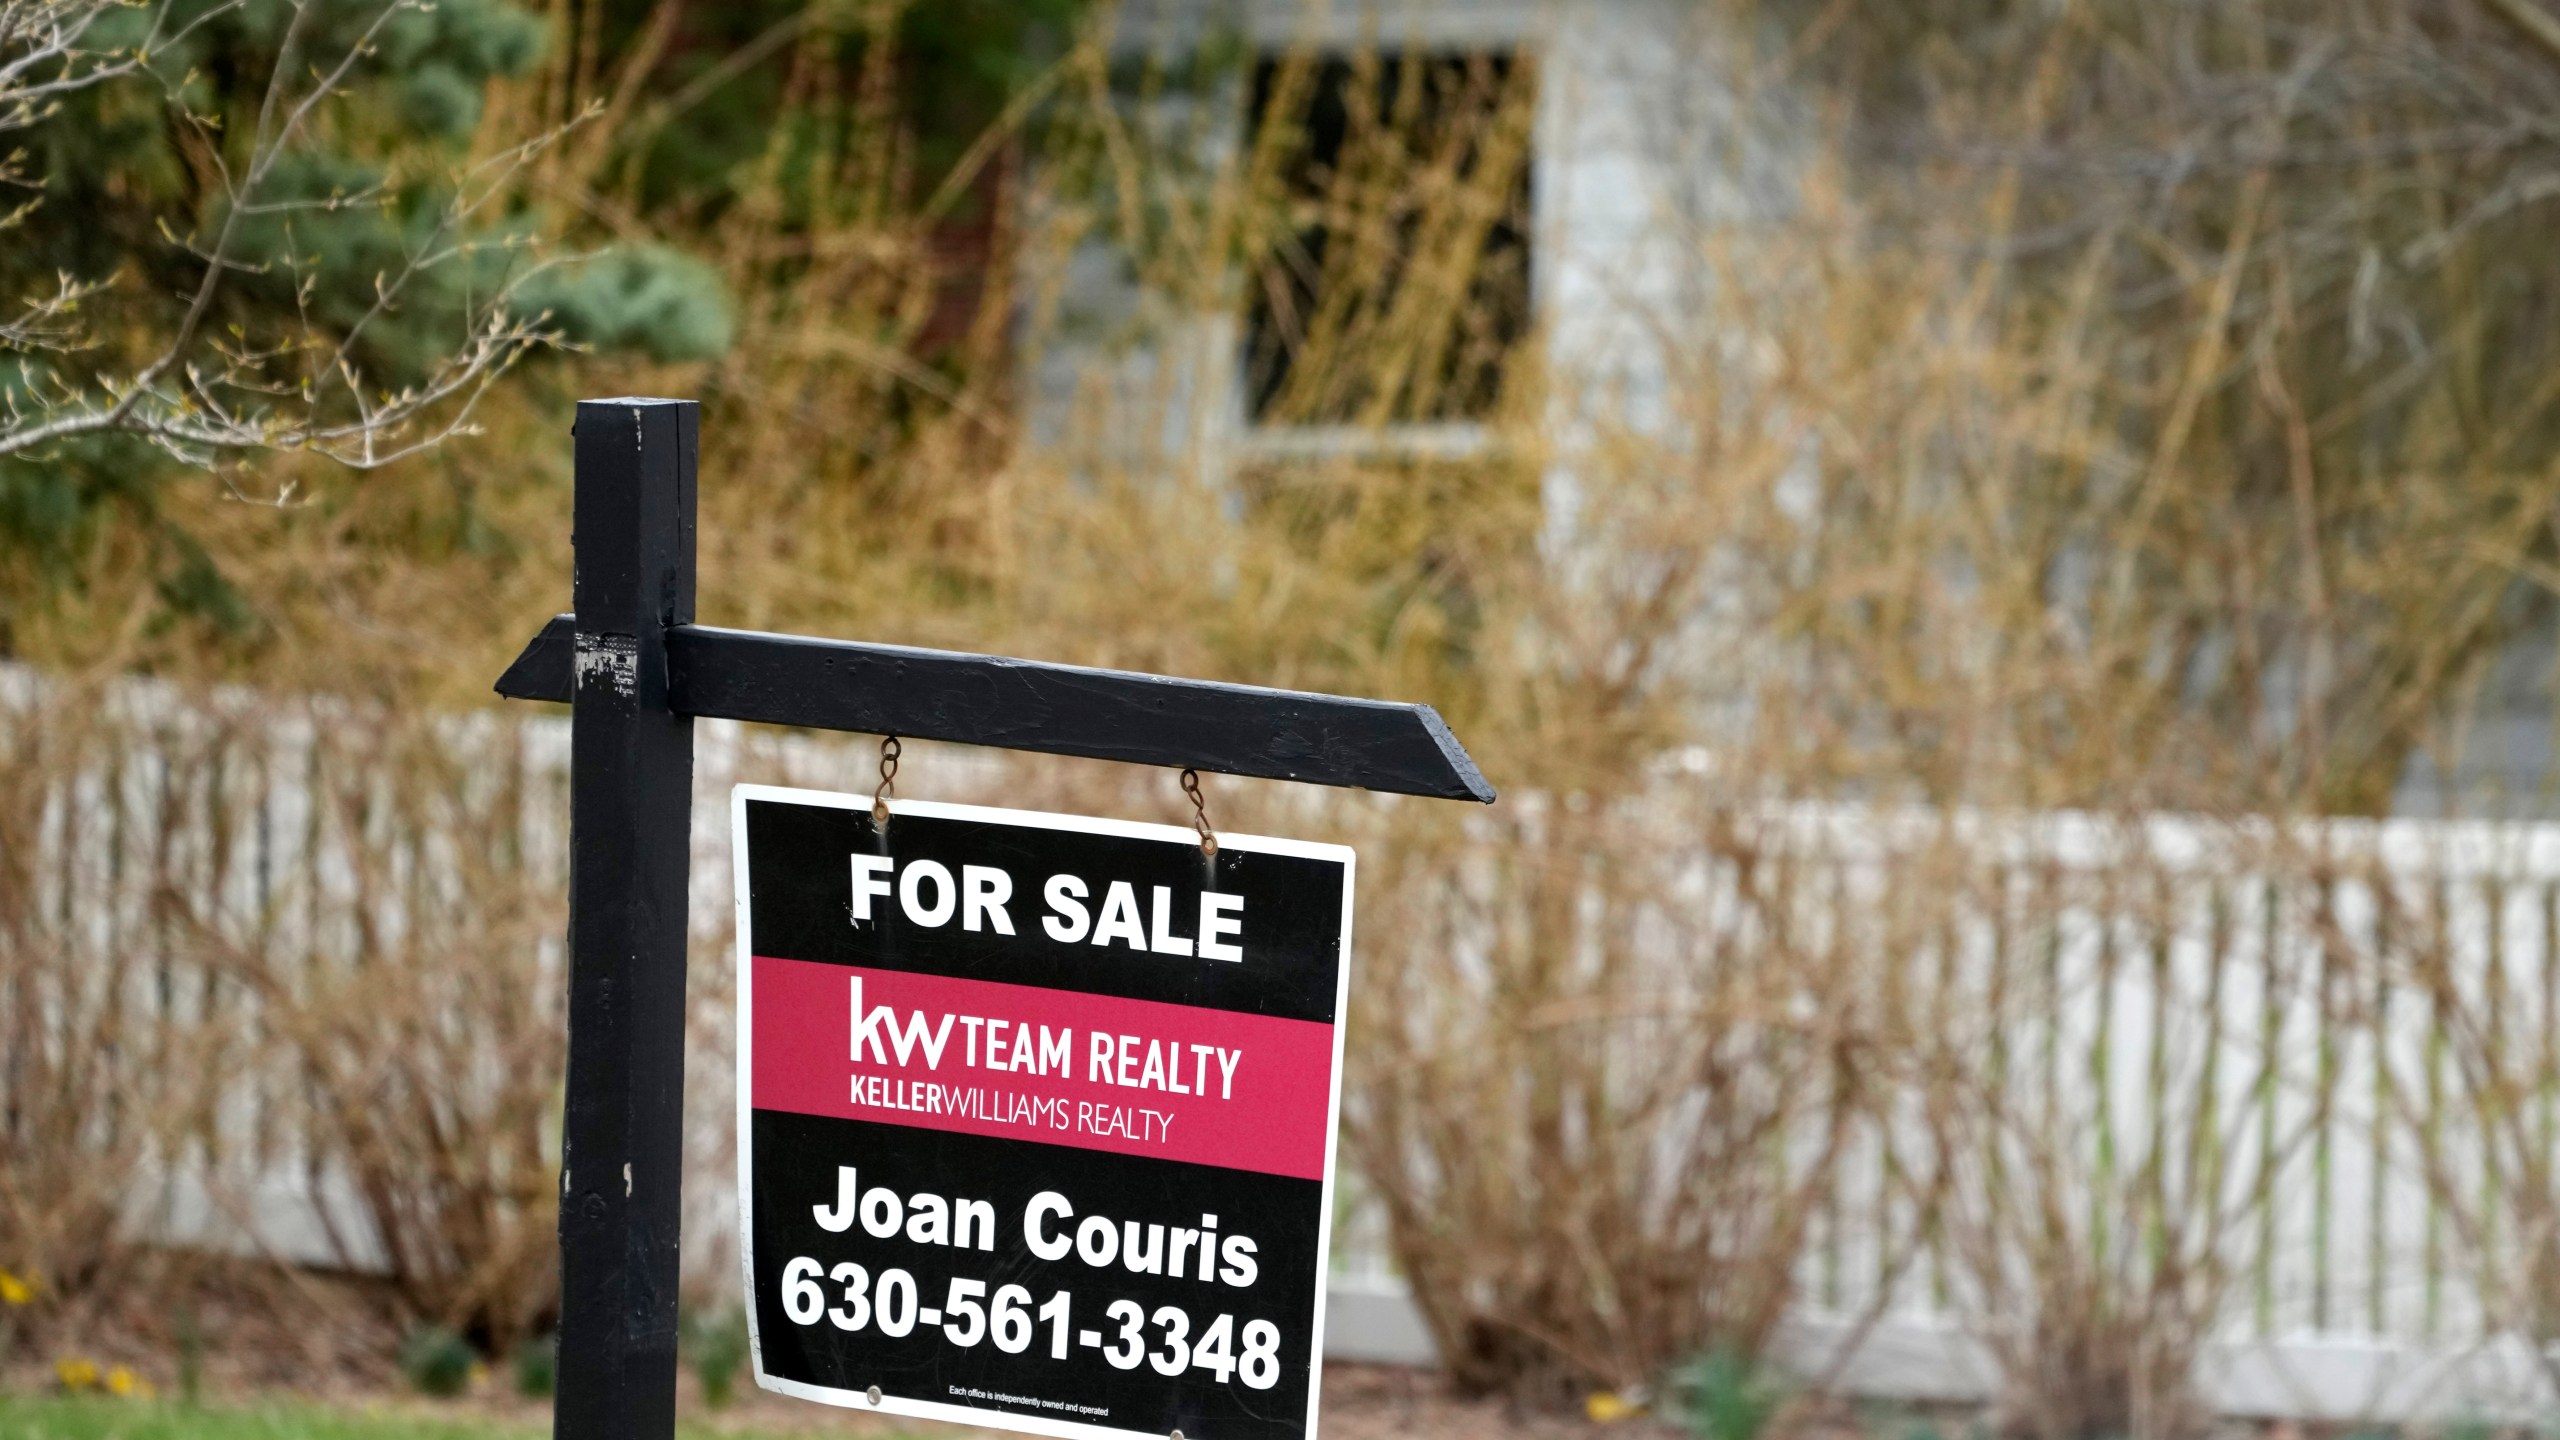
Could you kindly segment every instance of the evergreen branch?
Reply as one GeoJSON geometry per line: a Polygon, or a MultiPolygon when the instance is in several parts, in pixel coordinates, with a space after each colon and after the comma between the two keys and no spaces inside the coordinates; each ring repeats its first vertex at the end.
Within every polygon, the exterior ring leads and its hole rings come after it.
{"type": "MultiPolygon", "coordinates": [[[[513,313],[518,289],[545,267],[523,267],[487,295],[472,294],[462,331],[416,383],[392,389],[373,389],[356,354],[422,275],[524,242],[468,239],[467,226],[506,195],[529,159],[568,133],[575,121],[460,170],[432,228],[405,241],[400,262],[375,277],[372,304],[350,322],[322,325],[313,312],[320,257],[300,254],[290,217],[387,201],[388,181],[345,195],[308,199],[269,195],[283,159],[307,143],[321,106],[342,94],[393,18],[418,0],[389,0],[329,64],[305,64],[303,57],[319,12],[315,0],[296,0],[266,83],[246,155],[226,158],[216,124],[186,107],[175,82],[164,81],[172,108],[205,144],[203,157],[219,186],[223,212],[210,237],[189,238],[162,224],[163,238],[203,267],[165,339],[131,373],[83,383],[33,369],[0,418],[0,457],[37,455],[76,439],[112,433],[132,436],[191,466],[210,469],[225,455],[254,451],[313,451],[352,468],[373,469],[467,431],[480,398],[530,349],[560,343],[546,315],[527,319],[513,313]],[[280,338],[242,331],[207,335],[227,274],[281,272],[293,282],[292,314],[280,338]],[[288,220],[280,253],[250,254],[248,219],[281,216],[288,220]]],[[[25,353],[74,349],[85,339],[71,316],[81,300],[108,284],[62,277],[55,293],[31,301],[0,329],[0,346],[25,353]]],[[[11,6],[105,4],[113,0],[0,0],[0,25],[11,6]]]]}
{"type": "MultiPolygon", "coordinates": [[[[503,151],[464,174],[435,229],[423,244],[411,253],[398,277],[387,282],[377,276],[375,303],[338,339],[332,361],[322,369],[333,376],[351,373],[351,353],[374,323],[390,310],[399,292],[417,275],[456,256],[474,252],[477,247],[437,247],[440,240],[458,232],[471,215],[502,190],[502,184],[492,184],[475,200],[469,192],[469,179],[496,167],[502,180],[520,170],[532,157],[556,142],[579,122],[573,121],[523,144],[503,151]]],[[[508,298],[533,272],[518,276],[501,294],[508,298]]]]}
{"type": "Polygon", "coordinates": [[[370,52],[388,20],[415,0],[394,0],[383,7],[332,68],[290,109],[279,126],[275,118],[278,104],[291,89],[287,78],[306,25],[317,11],[313,0],[297,0],[263,99],[247,173],[226,209],[220,232],[209,250],[205,273],[175,334],[160,356],[144,368],[110,419],[128,418],[137,404],[190,349],[228,269],[235,268],[230,256],[244,213],[318,105],[336,92],[358,62],[370,52]]]}

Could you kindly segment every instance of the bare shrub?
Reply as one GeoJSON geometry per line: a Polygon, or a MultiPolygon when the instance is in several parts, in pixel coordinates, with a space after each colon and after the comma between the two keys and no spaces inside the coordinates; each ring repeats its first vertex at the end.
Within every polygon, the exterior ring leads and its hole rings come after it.
{"type": "Polygon", "coordinates": [[[2369,942],[2374,958],[2367,998],[2378,1022],[2424,1034],[2423,1044],[2396,1046],[2380,1082],[2403,1155],[2447,1222],[2452,1256],[2476,1293],[2490,1327],[2522,1338],[2552,1395],[2560,1392],[2560,1130],[2560,969],[2551,949],[2560,939],[2560,911],[2549,883],[2509,886],[2495,877],[2457,874],[2428,888],[2375,882],[2382,915],[2369,942]],[[2540,963],[2518,965],[2507,958],[2517,948],[2540,963]]]}
{"type": "Polygon", "coordinates": [[[154,933],[155,886],[111,886],[123,851],[113,827],[125,772],[95,720],[103,700],[93,688],[69,704],[43,705],[21,675],[0,678],[0,858],[0,1045],[0,1133],[9,1161],[0,1168],[0,1266],[56,1292],[93,1284],[108,1265],[124,1196],[170,1121],[166,1075],[149,1040],[170,1037],[158,1020],[152,959],[140,939],[154,933]],[[73,906],[72,894],[85,889],[105,902],[73,906]]]}
{"type": "Polygon", "coordinates": [[[2233,1318],[2229,1305],[2260,1246],[2278,1175],[2302,1157],[2319,1110],[2292,1092],[2307,1068],[2286,1035],[2307,1022],[2315,1034],[2339,1020],[2330,951],[2278,944],[2269,908],[2321,893],[2308,858],[2235,844],[2230,833],[2203,827],[2212,857],[2179,856],[2146,827],[2080,818],[2078,843],[2041,840],[2042,860],[2022,866],[1977,848],[1944,937],[1952,963],[1939,970],[1930,1033],[1915,1037],[1926,1060],[1927,1110],[1934,1152],[1929,1193],[1968,1313],[2002,1368],[2009,1422],[2044,1440],[2192,1435],[2207,1418],[2195,1388],[2201,1348],[2233,1318]]]}
{"type": "Polygon", "coordinates": [[[329,728],[313,737],[313,824],[332,840],[344,893],[324,898],[347,928],[344,944],[296,954],[270,948],[238,957],[243,974],[266,1000],[272,1044],[300,1071],[314,1146],[349,1177],[370,1233],[335,1238],[351,1256],[378,1245],[387,1270],[420,1313],[467,1328],[501,1355],[556,1305],[557,1171],[565,1044],[561,947],[565,886],[559,841],[566,786],[559,766],[530,760],[522,727],[435,718],[329,728]]]}
{"type": "Polygon", "coordinates": [[[1385,873],[1364,876],[1383,913],[1370,926],[1353,1032],[1360,1037],[1345,1126],[1364,1178],[1386,1208],[1397,1253],[1454,1377],[1464,1386],[1560,1393],[1571,1383],[1647,1384],[1678,1360],[1710,1348],[1756,1356],[1789,1301],[1814,1198],[1828,1191],[1847,1109],[1834,1104],[1859,1087],[1865,1049],[1862,956],[1834,943],[1806,900],[1799,869],[1712,810],[1660,812],[1661,796],[1519,800],[1507,818],[1428,838],[1410,831],[1384,848],[1385,873]]]}
{"type": "Polygon", "coordinates": [[[134,1244],[190,1239],[387,1272],[419,1311],[505,1341],[551,1305],[561,1039],[557,1011],[559,767],[528,761],[522,728],[155,685],[45,683],[12,671],[0,775],[5,971],[5,1116],[13,1157],[0,1184],[0,1261],[71,1292],[113,1280],[112,1262],[134,1244]],[[279,1184],[302,1219],[278,1229],[279,1184]]]}

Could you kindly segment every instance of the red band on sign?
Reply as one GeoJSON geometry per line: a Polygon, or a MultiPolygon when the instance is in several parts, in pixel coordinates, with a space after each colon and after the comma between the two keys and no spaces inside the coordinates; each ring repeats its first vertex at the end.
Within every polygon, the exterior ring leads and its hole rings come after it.
{"type": "Polygon", "coordinates": [[[1311,1179],[1323,1177],[1333,1058],[1333,1026],[1231,1011],[930,975],[760,957],[752,963],[752,1107],[1029,1140],[1311,1179]]]}

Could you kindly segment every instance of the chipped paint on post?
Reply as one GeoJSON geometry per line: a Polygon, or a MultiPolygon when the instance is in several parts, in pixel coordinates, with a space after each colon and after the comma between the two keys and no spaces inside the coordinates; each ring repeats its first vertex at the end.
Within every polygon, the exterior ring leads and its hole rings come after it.
{"type": "Polygon", "coordinates": [[[581,633],[576,636],[575,673],[577,684],[583,687],[599,679],[619,696],[632,697],[637,691],[638,649],[636,638],[628,635],[597,635],[581,633]]]}

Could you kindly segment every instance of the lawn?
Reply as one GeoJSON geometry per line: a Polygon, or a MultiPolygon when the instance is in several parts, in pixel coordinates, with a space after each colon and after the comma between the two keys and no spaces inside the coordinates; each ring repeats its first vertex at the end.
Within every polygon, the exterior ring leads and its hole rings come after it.
{"type": "MultiPolygon", "coordinates": [[[[90,1398],[0,1396],[0,1440],[540,1440],[550,1434],[547,1424],[473,1415],[436,1416],[403,1409],[352,1409],[303,1404],[268,1404],[249,1408],[189,1407],[174,1403],[90,1398]]],[[[681,1440],[772,1440],[771,1431],[681,1428],[681,1440]]]]}
{"type": "Polygon", "coordinates": [[[238,1409],[98,1398],[0,1397],[0,1440],[521,1440],[532,1440],[548,1431],[477,1417],[435,1418],[393,1411],[371,1412],[304,1406],[267,1405],[238,1409]]]}

